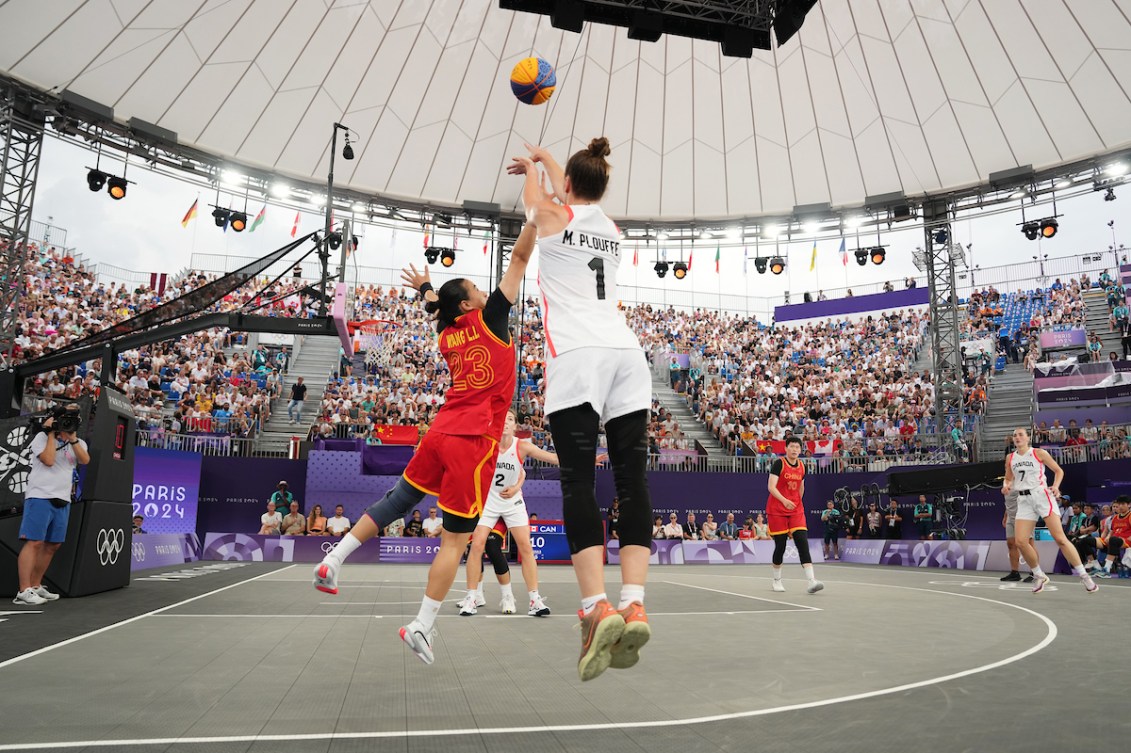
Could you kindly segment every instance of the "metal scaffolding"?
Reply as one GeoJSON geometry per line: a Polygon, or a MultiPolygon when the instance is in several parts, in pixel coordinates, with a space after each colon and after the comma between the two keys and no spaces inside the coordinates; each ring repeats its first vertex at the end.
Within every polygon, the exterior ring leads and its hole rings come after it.
{"type": "Polygon", "coordinates": [[[935,383],[935,412],[940,433],[948,432],[956,426],[963,430],[963,356],[960,344],[959,305],[956,281],[956,266],[964,261],[964,248],[953,239],[950,210],[946,201],[935,200],[924,203],[924,252],[921,261],[928,276],[930,322],[935,383]]]}
{"type": "Polygon", "coordinates": [[[0,257],[0,369],[11,366],[19,301],[24,284],[24,269],[30,234],[33,202],[42,146],[45,117],[42,109],[13,86],[0,90],[0,244],[7,242],[0,257]]]}

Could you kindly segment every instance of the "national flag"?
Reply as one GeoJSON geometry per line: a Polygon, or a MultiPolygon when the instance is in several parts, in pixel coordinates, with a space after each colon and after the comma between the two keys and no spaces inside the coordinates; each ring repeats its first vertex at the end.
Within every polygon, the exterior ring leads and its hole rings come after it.
{"type": "Polygon", "coordinates": [[[385,444],[415,445],[419,438],[419,433],[418,428],[414,425],[377,425],[374,430],[376,434],[381,440],[385,444]]]}
{"type": "Polygon", "coordinates": [[[638,247],[634,247],[633,265],[634,267],[638,266],[638,247]]]}
{"type": "Polygon", "coordinates": [[[167,273],[150,273],[150,288],[155,291],[158,296],[162,296],[165,290],[167,282],[167,273]]]}
{"type": "Polygon", "coordinates": [[[715,261],[715,270],[717,274],[720,272],[720,248],[717,244],[716,250],[715,261]]]}
{"type": "Polygon", "coordinates": [[[692,249],[689,255],[687,266],[687,271],[690,272],[692,268],[693,253],[693,249],[692,249]]]}
{"type": "Polygon", "coordinates": [[[814,271],[815,267],[817,252],[817,246],[816,241],[814,241],[811,258],[811,261],[809,271],[814,271]]]}
{"type": "Polygon", "coordinates": [[[488,254],[488,247],[490,239],[486,234],[484,237],[483,250],[483,254],[486,255],[488,254]]]}
{"type": "Polygon", "coordinates": [[[260,225],[263,221],[265,217],[266,206],[265,203],[250,225],[249,232],[254,232],[260,225]]]}
{"type": "Polygon", "coordinates": [[[430,235],[429,230],[427,224],[424,228],[423,246],[427,249],[430,244],[430,235]]]}
{"type": "Polygon", "coordinates": [[[848,261],[848,255],[847,255],[845,239],[841,238],[840,249],[839,249],[842,260],[842,265],[847,267],[848,261]]]}
{"type": "Polygon", "coordinates": [[[193,201],[193,203],[182,219],[182,227],[186,228],[191,221],[197,217],[197,208],[199,199],[193,201]]]}
{"type": "Polygon", "coordinates": [[[300,212],[296,212],[296,216],[295,216],[291,232],[290,234],[293,239],[296,235],[299,227],[300,221],[300,212]]]}

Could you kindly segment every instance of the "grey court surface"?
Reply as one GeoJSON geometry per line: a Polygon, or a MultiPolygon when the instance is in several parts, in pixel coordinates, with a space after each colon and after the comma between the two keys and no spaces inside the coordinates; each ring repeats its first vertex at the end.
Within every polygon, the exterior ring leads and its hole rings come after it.
{"type": "Polygon", "coordinates": [[[772,593],[766,566],[654,566],[646,596],[654,634],[637,667],[582,684],[577,677],[576,587],[569,567],[542,567],[542,589],[555,613],[547,619],[497,613],[498,586],[487,583],[488,606],[475,617],[460,618],[452,600],[440,618],[435,665],[425,666],[401,645],[395,630],[416,613],[427,572],[423,566],[347,565],[337,598],[309,587],[309,565],[208,563],[178,572],[151,572],[122,591],[46,605],[37,611],[0,606],[0,750],[334,751],[961,751],[1128,750],[1131,722],[1126,706],[1131,670],[1125,651],[1131,614],[1129,581],[1108,580],[1089,596],[1073,577],[1054,576],[1055,590],[1036,596],[1020,584],[1000,584],[996,576],[942,570],[826,565],[818,569],[827,590],[807,596],[797,567],[787,569],[787,594],[772,593]]]}

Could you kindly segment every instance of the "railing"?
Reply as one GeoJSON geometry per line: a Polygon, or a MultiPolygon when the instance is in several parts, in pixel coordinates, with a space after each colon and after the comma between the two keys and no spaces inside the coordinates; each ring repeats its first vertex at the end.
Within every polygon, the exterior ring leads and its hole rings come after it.
{"type": "Polygon", "coordinates": [[[191,452],[207,456],[232,457],[288,457],[288,447],[277,450],[262,450],[258,448],[256,439],[216,434],[196,434],[174,433],[159,429],[138,430],[135,442],[137,446],[191,452]]]}
{"type": "Polygon", "coordinates": [[[1091,442],[1085,445],[1067,446],[1047,446],[1043,448],[1061,465],[1107,460],[1131,458],[1131,448],[1125,440],[1124,442],[1091,442]]]}

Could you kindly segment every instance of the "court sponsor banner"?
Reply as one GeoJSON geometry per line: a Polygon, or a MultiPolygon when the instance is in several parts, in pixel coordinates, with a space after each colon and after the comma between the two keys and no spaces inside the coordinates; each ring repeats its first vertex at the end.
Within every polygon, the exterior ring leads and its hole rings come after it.
{"type": "Polygon", "coordinates": [[[144,516],[143,528],[147,534],[195,534],[198,510],[202,457],[195,453],[138,446],[135,455],[132,492],[133,514],[144,516]]]}
{"type": "Polygon", "coordinates": [[[1087,342],[1086,330],[1082,328],[1073,328],[1064,330],[1040,332],[1039,343],[1042,349],[1050,349],[1074,347],[1084,347],[1087,342]]]}
{"type": "Polygon", "coordinates": [[[879,564],[882,558],[886,541],[880,540],[850,540],[841,538],[839,544],[840,561],[863,564],[879,564]]]}
{"type": "MultiPolygon", "coordinates": [[[[650,564],[771,564],[774,545],[772,541],[759,540],[713,541],[684,541],[672,539],[660,539],[651,541],[651,555],[649,560],[650,564]]],[[[606,544],[609,564],[619,564],[619,541],[613,540],[606,544]]],[[[800,560],[794,543],[789,541],[784,557],[784,564],[798,564],[800,560]]],[[[811,544],[810,548],[814,563],[824,562],[819,546],[811,544]]]]}
{"type": "MultiPolygon", "coordinates": [[[[380,538],[378,561],[386,563],[430,564],[440,547],[440,540],[436,538],[409,538],[380,538]]],[[[352,555],[350,561],[354,561],[352,555]]]]}
{"type": "Polygon", "coordinates": [[[131,571],[135,572],[152,568],[194,562],[200,560],[201,548],[200,541],[195,532],[178,534],[134,534],[132,538],[131,551],[131,571]]]}
{"type": "MultiPolygon", "coordinates": [[[[320,562],[339,543],[337,538],[312,536],[267,536],[233,533],[209,532],[205,536],[201,560],[241,561],[262,561],[312,563],[320,562]]],[[[374,540],[365,543],[350,555],[350,563],[378,563],[378,541],[374,540]]]]}
{"type": "MultiPolygon", "coordinates": [[[[1005,540],[940,540],[936,541],[882,540],[842,540],[840,544],[841,561],[863,564],[879,564],[909,567],[926,567],[978,571],[1009,571],[1008,550],[1005,540]]],[[[1053,541],[1036,541],[1035,545],[1042,562],[1049,565],[1057,561],[1058,547],[1053,541]]]]}

